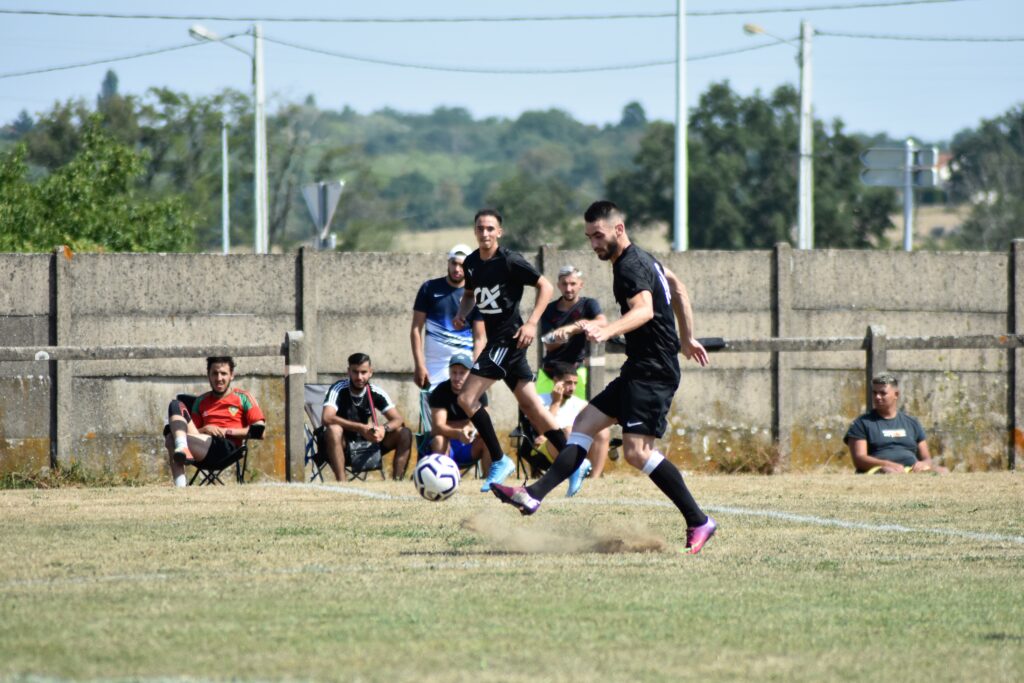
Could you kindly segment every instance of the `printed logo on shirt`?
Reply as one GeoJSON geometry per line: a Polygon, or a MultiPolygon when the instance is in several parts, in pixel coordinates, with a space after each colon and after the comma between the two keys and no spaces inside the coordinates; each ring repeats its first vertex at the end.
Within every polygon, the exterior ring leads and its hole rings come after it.
{"type": "Polygon", "coordinates": [[[475,288],[475,297],[480,314],[497,314],[501,312],[501,308],[498,301],[501,291],[501,285],[496,285],[492,288],[482,287],[475,288]]]}
{"type": "Polygon", "coordinates": [[[887,438],[905,438],[907,434],[905,429],[882,429],[882,435],[887,438]]]}
{"type": "Polygon", "coordinates": [[[239,411],[238,407],[234,406],[229,406],[228,409],[229,413],[233,416],[236,415],[239,411]]]}

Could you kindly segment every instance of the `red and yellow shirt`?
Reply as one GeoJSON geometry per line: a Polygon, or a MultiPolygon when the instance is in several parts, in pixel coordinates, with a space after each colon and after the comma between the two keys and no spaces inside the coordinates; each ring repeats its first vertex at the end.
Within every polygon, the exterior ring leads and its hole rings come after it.
{"type": "MultiPolygon", "coordinates": [[[[190,412],[194,424],[198,428],[208,425],[234,430],[242,430],[255,422],[264,421],[264,416],[254,397],[247,391],[237,388],[232,388],[222,398],[211,392],[200,395],[193,404],[190,412]]],[[[237,445],[241,443],[241,438],[230,437],[231,441],[237,445]]]]}

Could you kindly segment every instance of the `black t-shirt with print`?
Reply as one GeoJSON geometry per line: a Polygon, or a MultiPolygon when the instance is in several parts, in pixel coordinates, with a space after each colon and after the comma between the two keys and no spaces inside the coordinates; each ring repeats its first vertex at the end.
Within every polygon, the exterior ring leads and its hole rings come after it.
{"type": "Polygon", "coordinates": [[[509,345],[514,335],[523,324],[519,308],[525,286],[534,286],[542,274],[520,254],[500,246],[494,256],[484,262],[477,250],[468,255],[463,263],[466,289],[473,292],[477,309],[484,321],[489,345],[509,345]]]}
{"type": "Polygon", "coordinates": [[[623,316],[629,311],[628,300],[643,290],[651,293],[654,314],[653,318],[638,328],[625,334],[627,359],[622,367],[621,376],[631,378],[678,383],[680,378],[678,355],[681,348],[674,314],[671,304],[671,295],[664,269],[652,255],[634,245],[630,245],[613,264],[613,294],[623,316]]]}

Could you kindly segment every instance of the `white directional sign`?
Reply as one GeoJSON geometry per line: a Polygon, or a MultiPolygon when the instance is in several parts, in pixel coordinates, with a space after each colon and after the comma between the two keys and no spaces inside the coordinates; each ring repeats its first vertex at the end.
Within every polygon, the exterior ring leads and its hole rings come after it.
{"type": "MultiPolygon", "coordinates": [[[[907,149],[903,148],[870,148],[861,154],[860,158],[864,166],[868,169],[902,169],[906,168],[907,149]]],[[[912,168],[919,169],[934,167],[938,164],[939,154],[937,147],[914,149],[912,153],[913,157],[912,168]]],[[[902,181],[898,184],[902,185],[902,181]]]]}

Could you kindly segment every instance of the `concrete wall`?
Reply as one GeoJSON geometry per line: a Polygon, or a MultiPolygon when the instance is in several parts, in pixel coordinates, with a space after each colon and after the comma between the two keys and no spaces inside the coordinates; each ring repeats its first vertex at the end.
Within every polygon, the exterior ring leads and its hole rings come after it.
{"type": "MultiPolygon", "coordinates": [[[[346,356],[363,350],[373,357],[378,381],[395,399],[413,428],[417,422],[417,390],[412,384],[408,333],[413,299],[422,280],[444,274],[443,254],[342,254],[307,251],[285,255],[100,254],[0,255],[0,346],[73,345],[279,344],[288,330],[303,329],[308,340],[310,381],[329,382],[344,375],[346,356]]],[[[889,335],[947,335],[1015,332],[1021,298],[1014,254],[793,250],[783,246],[772,251],[663,254],[659,258],[685,281],[694,302],[698,336],[737,338],[863,335],[869,323],[885,325],[889,335]]],[[[663,446],[673,461],[687,468],[786,470],[849,465],[841,439],[850,420],[865,408],[864,352],[715,354],[710,369],[687,363],[663,446]]],[[[204,389],[203,359],[0,363],[0,472],[45,468],[53,457],[143,478],[163,477],[166,470],[159,434],[167,401],[180,391],[204,389]],[[65,451],[51,454],[49,434],[58,429],[65,451]]],[[[890,351],[889,368],[901,375],[907,408],[923,420],[935,451],[946,454],[947,464],[964,469],[1006,468],[1012,453],[1011,428],[1017,424],[1015,351],[890,351]]],[[[254,448],[253,468],[269,478],[284,477],[284,369],[281,357],[240,359],[236,383],[255,392],[269,418],[268,439],[254,448]]],[[[547,247],[534,256],[552,282],[560,266],[570,262],[585,271],[585,294],[598,298],[612,319],[619,315],[611,295],[611,269],[589,252],[561,252],[547,247]]],[[[500,433],[508,433],[516,419],[514,401],[502,386],[491,392],[500,433]]],[[[622,357],[609,354],[606,377],[614,377],[622,357]]]]}

